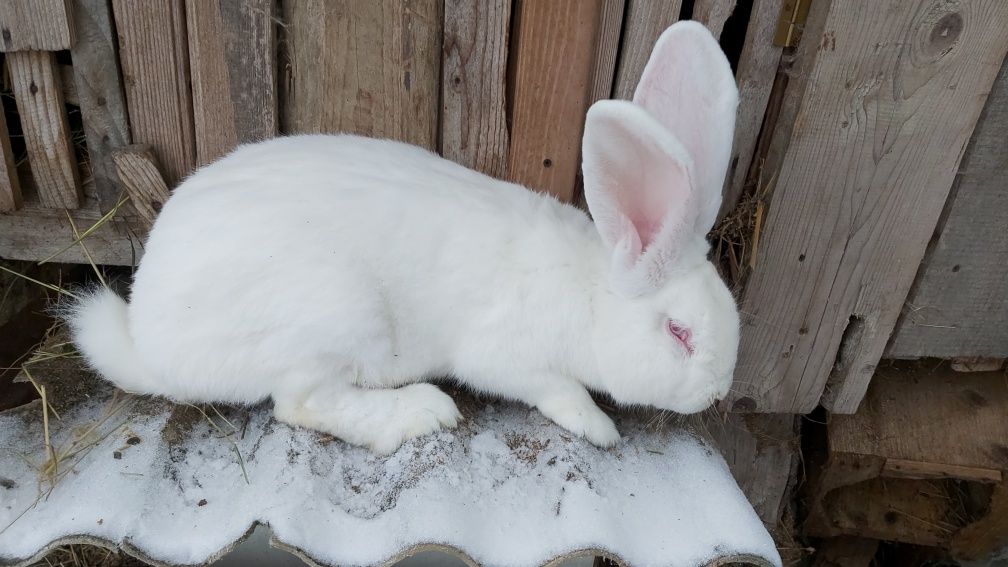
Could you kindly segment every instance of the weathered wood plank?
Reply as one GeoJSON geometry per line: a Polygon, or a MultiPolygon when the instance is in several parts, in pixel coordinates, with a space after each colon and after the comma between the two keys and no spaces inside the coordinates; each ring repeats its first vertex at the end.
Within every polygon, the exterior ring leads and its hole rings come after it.
{"type": "Polygon", "coordinates": [[[513,78],[511,141],[509,156],[509,179],[533,189],[550,193],[567,202],[572,201],[579,165],[581,135],[592,90],[592,82],[603,0],[559,0],[551,2],[520,0],[517,5],[518,27],[511,57],[514,61],[513,78]]]}
{"type": "MultiPolygon", "coordinates": [[[[703,23],[711,32],[715,38],[720,38],[722,32],[726,21],[731,16],[736,4],[736,0],[695,0],[693,8],[692,19],[703,23]]],[[[752,11],[755,15],[757,7],[755,5],[752,11]]],[[[775,13],[772,17],[776,17],[775,13]]]]}
{"type": "Polygon", "coordinates": [[[130,143],[125,99],[116,53],[116,40],[109,3],[105,0],[76,0],[73,4],[73,21],[77,37],[71,52],[73,64],[71,70],[77,104],[81,111],[91,171],[99,204],[104,213],[116,206],[120,192],[110,159],[111,150],[130,143]]]}
{"type": "Polygon", "coordinates": [[[0,5],[0,51],[8,52],[32,50],[43,51],[56,51],[70,48],[74,41],[74,28],[70,17],[69,0],[4,0],[0,5]]]}
{"type": "Polygon", "coordinates": [[[759,258],[742,300],[743,330],[734,399],[760,411],[809,412],[817,405],[828,380],[831,386],[823,402],[836,413],[854,412],[881,355],[946,198],[958,161],[1008,46],[1008,3],[977,1],[955,5],[936,1],[892,6],[862,0],[835,0],[830,6],[823,34],[803,37],[819,49],[793,125],[793,135],[780,168],[761,239],[759,258]]]}
{"type": "Polygon", "coordinates": [[[0,111],[0,214],[16,210],[22,206],[22,197],[20,183],[11,147],[9,134],[4,113],[0,111]]]}
{"type": "MultiPolygon", "coordinates": [[[[27,202],[23,208],[12,213],[0,215],[0,257],[13,260],[40,261],[68,246],[74,239],[72,228],[63,210],[45,209],[27,202]]],[[[131,265],[134,257],[138,260],[143,251],[142,240],[146,234],[144,221],[136,217],[117,217],[103,224],[87,237],[86,245],[95,262],[100,265],[131,265]]],[[[69,211],[79,230],[84,230],[97,222],[101,215],[96,202],[91,201],[83,208],[69,211]]],[[[88,264],[80,246],[73,245],[51,260],[51,262],[88,264]]]]}
{"type": "Polygon", "coordinates": [[[613,98],[631,99],[656,41],[662,32],[679,19],[681,7],[681,0],[626,0],[625,22],[620,55],[616,73],[614,94],[613,98]]]}
{"type": "Polygon", "coordinates": [[[923,262],[886,355],[893,358],[942,357],[963,357],[1008,358],[1008,246],[1005,213],[1008,209],[1008,121],[1008,60],[1005,60],[961,165],[938,232],[923,262]]]}
{"type": "Polygon", "coordinates": [[[506,176],[508,148],[505,99],[508,36],[510,23],[511,0],[446,0],[443,49],[441,127],[441,152],[444,157],[497,178],[506,176]]]}
{"type": "Polygon", "coordinates": [[[198,165],[210,163],[240,144],[270,138],[278,133],[275,33],[275,2],[271,0],[186,0],[197,158],[198,165]]]}
{"type": "Polygon", "coordinates": [[[113,0],[116,27],[119,38],[120,57],[133,142],[152,145],[163,167],[166,181],[171,187],[195,168],[195,147],[189,77],[184,4],[171,0],[113,0]]]}
{"type": "MultiPolygon", "coordinates": [[[[960,374],[943,367],[934,370],[922,368],[879,369],[879,378],[873,381],[864,405],[855,415],[832,415],[829,430],[830,452],[877,456],[896,460],[887,469],[908,468],[906,462],[952,465],[947,471],[970,468],[992,471],[1008,470],[1008,394],[1002,372],[960,374]]],[[[964,470],[969,480],[991,480],[991,474],[980,475],[964,470]]],[[[924,468],[919,465],[909,469],[923,472],[924,468]]]]}
{"type": "Polygon", "coordinates": [[[880,476],[894,478],[927,479],[956,478],[954,479],[988,483],[1000,482],[1004,476],[1000,470],[973,467],[942,463],[920,462],[894,458],[888,458],[885,462],[880,476]]]}
{"type": "Polygon", "coordinates": [[[76,208],[80,205],[81,195],[77,161],[70,140],[70,133],[62,90],[59,84],[54,53],[42,51],[19,51],[6,56],[25,140],[31,172],[42,203],[51,208],[76,208]]]}
{"type": "Polygon", "coordinates": [[[797,460],[798,436],[794,415],[727,414],[724,422],[711,423],[707,428],[729,467],[740,488],[747,497],[761,519],[768,526],[778,525],[793,466],[797,460]]]}
{"type": "Polygon", "coordinates": [[[757,141],[761,131],[781,57],[782,48],[775,46],[772,41],[779,13],[784,0],[755,0],[753,6],[736,74],[739,91],[739,105],[737,113],[732,155],[725,181],[722,204],[719,219],[723,217],[734,208],[744,191],[748,173],[757,147],[757,141]]]}
{"type": "Polygon", "coordinates": [[[288,133],[315,132],[350,132],[369,136],[397,139],[436,150],[439,106],[442,15],[443,2],[436,0],[351,0],[344,2],[306,1],[283,4],[289,64],[283,82],[285,90],[283,130],[288,133]]]}
{"type": "Polygon", "coordinates": [[[614,84],[617,59],[620,46],[623,19],[625,8],[625,0],[604,0],[602,1],[594,68],[592,69],[590,103],[600,100],[611,98],[614,84]]]}
{"type": "Polygon", "coordinates": [[[161,208],[170,196],[169,190],[158,167],[155,154],[150,146],[139,144],[125,147],[113,151],[112,158],[119,178],[126,189],[137,212],[146,222],[148,226],[152,225],[161,208]]]}

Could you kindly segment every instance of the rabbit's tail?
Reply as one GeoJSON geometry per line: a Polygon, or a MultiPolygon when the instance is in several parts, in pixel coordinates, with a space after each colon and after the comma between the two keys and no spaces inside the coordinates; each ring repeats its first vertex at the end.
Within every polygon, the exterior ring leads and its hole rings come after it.
{"type": "Polygon", "coordinates": [[[144,394],[157,394],[157,384],[136,352],[133,340],[129,332],[126,302],[112,290],[103,287],[79,296],[64,314],[70,328],[73,342],[91,367],[98,371],[103,377],[125,391],[144,394]]]}

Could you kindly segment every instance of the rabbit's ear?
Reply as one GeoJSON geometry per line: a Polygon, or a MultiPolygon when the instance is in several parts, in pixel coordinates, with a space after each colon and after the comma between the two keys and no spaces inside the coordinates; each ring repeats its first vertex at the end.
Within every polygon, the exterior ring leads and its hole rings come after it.
{"type": "Polygon", "coordinates": [[[587,113],[582,152],[585,197],[598,231],[612,254],[612,280],[618,291],[629,297],[661,286],[686,246],[695,238],[694,223],[697,211],[692,189],[692,162],[682,144],[641,107],[627,101],[603,100],[594,104],[587,113]]]}
{"type": "Polygon", "coordinates": [[[738,96],[737,86],[729,64],[719,45],[706,27],[695,21],[681,21],[668,28],[658,39],[635,92],[633,102],[646,109],[670,132],[680,140],[693,160],[699,212],[694,226],[697,232],[704,235],[711,229],[721,203],[723,184],[731,153],[738,96]]]}

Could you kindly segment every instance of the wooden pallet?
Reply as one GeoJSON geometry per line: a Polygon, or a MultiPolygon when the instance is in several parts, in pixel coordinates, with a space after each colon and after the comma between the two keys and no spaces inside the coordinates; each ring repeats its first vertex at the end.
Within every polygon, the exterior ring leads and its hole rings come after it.
{"type": "Polygon", "coordinates": [[[854,536],[947,548],[963,558],[981,559],[1008,541],[1008,483],[1004,474],[1008,467],[1008,376],[1002,372],[956,373],[946,366],[927,368],[920,364],[880,369],[858,414],[833,417],[828,426],[828,454],[821,459],[822,467],[810,476],[807,534],[819,537],[854,536]]]}

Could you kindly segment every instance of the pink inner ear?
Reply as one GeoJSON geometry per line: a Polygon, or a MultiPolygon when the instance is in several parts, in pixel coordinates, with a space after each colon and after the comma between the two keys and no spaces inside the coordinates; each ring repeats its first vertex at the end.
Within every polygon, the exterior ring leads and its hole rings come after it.
{"type": "Polygon", "coordinates": [[[653,179],[653,175],[649,175],[648,168],[654,168],[655,164],[642,163],[636,179],[628,182],[618,196],[620,209],[632,224],[636,231],[641,244],[641,251],[646,250],[656,238],[669,211],[670,201],[675,192],[675,187],[665,187],[664,184],[675,185],[672,180],[653,179]]]}
{"type": "MultiPolygon", "coordinates": [[[[639,239],[642,253],[648,250],[656,241],[663,228],[669,228],[676,234],[682,229],[688,229],[693,216],[689,213],[690,189],[688,176],[680,163],[670,160],[668,155],[657,151],[653,148],[638,147],[633,163],[624,164],[622,182],[613,187],[620,212],[630,221],[639,239]]],[[[660,243],[666,245],[675,243],[660,243]]]]}
{"type": "Polygon", "coordinates": [[[586,125],[583,151],[585,196],[600,235],[613,252],[613,268],[626,294],[642,293],[662,282],[688,238],[693,235],[692,227],[696,214],[692,185],[691,160],[680,143],[641,107],[625,101],[599,101],[590,109],[586,125]]]}
{"type": "Polygon", "coordinates": [[[731,151],[738,94],[733,73],[719,45],[706,28],[695,22],[680,22],[668,29],[658,41],[635,92],[633,101],[644,108],[681,142],[692,159],[698,217],[694,225],[698,233],[705,234],[714,222],[721,200],[721,191],[731,151]]]}

